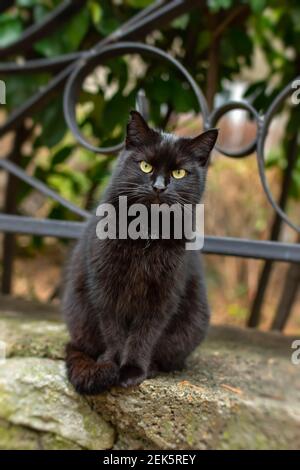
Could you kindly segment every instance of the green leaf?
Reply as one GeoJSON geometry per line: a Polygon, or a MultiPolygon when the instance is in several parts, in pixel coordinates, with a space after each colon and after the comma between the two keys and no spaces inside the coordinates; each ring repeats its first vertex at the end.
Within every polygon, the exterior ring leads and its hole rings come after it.
{"type": "Polygon", "coordinates": [[[183,82],[176,78],[171,82],[172,95],[173,97],[172,102],[174,110],[179,113],[183,113],[198,109],[197,103],[193,93],[189,87],[186,87],[186,83],[183,82]]]}
{"type": "Polygon", "coordinates": [[[39,3],[40,3],[39,0],[17,0],[16,3],[17,5],[21,7],[30,8],[34,6],[39,3]]]}
{"type": "Polygon", "coordinates": [[[37,42],[34,47],[36,51],[47,57],[51,57],[70,52],[76,51],[80,45],[89,28],[89,14],[87,9],[85,9],[75,16],[59,31],[50,36],[43,39],[37,42]]]}
{"type": "Polygon", "coordinates": [[[200,54],[207,49],[208,49],[209,46],[211,41],[211,34],[209,31],[205,30],[198,33],[197,44],[196,48],[197,54],[200,54]]]}
{"type": "Polygon", "coordinates": [[[187,26],[189,21],[189,14],[185,14],[175,19],[171,24],[173,28],[184,30],[187,26]]]}
{"type": "Polygon", "coordinates": [[[36,139],[35,143],[35,147],[41,146],[52,147],[56,145],[61,141],[65,134],[67,130],[66,123],[65,123],[62,105],[62,98],[58,97],[49,104],[43,111],[38,113],[35,117],[35,121],[42,125],[42,132],[40,136],[36,139]]]}
{"type": "Polygon", "coordinates": [[[218,10],[222,9],[228,9],[232,6],[233,0],[208,0],[208,8],[214,12],[220,11],[218,10]]]}
{"type": "Polygon", "coordinates": [[[36,4],[33,10],[33,17],[35,22],[37,23],[41,21],[48,15],[51,10],[46,6],[41,4],[36,4]]]}
{"type": "Polygon", "coordinates": [[[75,147],[70,145],[68,146],[63,147],[54,154],[52,158],[51,164],[51,168],[55,167],[55,166],[64,162],[72,153],[75,147]]]}
{"type": "Polygon", "coordinates": [[[97,25],[99,24],[102,18],[102,13],[103,15],[102,9],[100,4],[95,1],[90,1],[89,4],[89,8],[91,13],[91,17],[94,24],[97,25]]]}
{"type": "Polygon", "coordinates": [[[0,47],[5,47],[17,40],[20,36],[22,32],[23,28],[22,22],[20,18],[15,14],[2,14],[0,17],[0,47]]]}
{"type": "Polygon", "coordinates": [[[266,6],[266,1],[264,0],[251,0],[250,3],[251,8],[254,13],[259,13],[263,11],[266,6]]]}
{"type": "Polygon", "coordinates": [[[124,97],[120,91],[113,96],[111,100],[105,103],[105,107],[103,111],[102,119],[101,123],[102,135],[104,139],[103,142],[107,142],[109,139],[114,138],[117,142],[124,131],[127,120],[128,122],[129,111],[134,108],[135,100],[135,94],[131,92],[128,96],[124,97]]]}
{"type": "Polygon", "coordinates": [[[102,16],[101,21],[96,26],[98,31],[105,36],[109,35],[110,34],[117,29],[120,25],[120,23],[118,19],[113,17],[108,17],[102,16]]]}
{"type": "Polygon", "coordinates": [[[117,58],[107,61],[106,65],[110,70],[110,72],[108,76],[108,83],[110,83],[112,79],[117,79],[119,86],[119,90],[123,90],[126,86],[128,81],[128,67],[126,61],[122,58],[117,58]]]}
{"type": "Polygon", "coordinates": [[[126,0],[125,3],[130,6],[134,8],[140,9],[145,7],[153,3],[153,0],[126,0]]]}
{"type": "Polygon", "coordinates": [[[271,168],[275,166],[281,166],[281,165],[283,161],[283,155],[282,148],[280,147],[275,150],[274,149],[267,154],[265,161],[265,168],[271,168]]]}
{"type": "Polygon", "coordinates": [[[297,169],[293,171],[292,176],[292,183],[289,192],[292,198],[293,197],[295,199],[299,199],[300,197],[300,171],[297,169]]]}
{"type": "Polygon", "coordinates": [[[45,85],[49,80],[49,74],[39,74],[35,75],[31,75],[31,74],[23,76],[16,75],[12,75],[6,80],[6,84],[7,106],[9,110],[16,108],[26,101],[29,97],[38,91],[40,87],[45,85]]]}

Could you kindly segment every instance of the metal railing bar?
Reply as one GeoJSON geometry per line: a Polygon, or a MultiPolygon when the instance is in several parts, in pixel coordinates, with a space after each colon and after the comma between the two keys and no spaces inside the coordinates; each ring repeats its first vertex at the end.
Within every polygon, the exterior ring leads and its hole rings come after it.
{"type": "Polygon", "coordinates": [[[149,55],[162,60],[166,61],[184,76],[195,96],[204,121],[207,121],[208,109],[205,97],[195,81],[184,66],[172,56],[162,50],[150,45],[138,42],[118,42],[102,48],[100,52],[95,53],[92,57],[78,65],[72,73],[66,84],[64,94],[64,112],[67,125],[78,142],[90,151],[104,155],[117,153],[124,147],[122,142],[113,146],[107,147],[98,147],[90,143],[85,137],[78,126],[76,116],[76,106],[79,93],[83,82],[93,68],[97,65],[108,59],[118,56],[135,53],[143,55],[149,55]]]}
{"type": "Polygon", "coordinates": [[[6,215],[7,214],[0,214],[0,231],[18,234],[23,234],[45,236],[59,238],[78,239],[85,224],[84,222],[74,222],[57,220],[47,219],[39,219],[30,217],[6,215]]]}
{"type": "Polygon", "coordinates": [[[42,88],[34,95],[29,98],[26,102],[10,114],[6,121],[0,128],[0,137],[7,133],[9,131],[16,127],[23,122],[26,117],[30,116],[31,113],[38,110],[41,105],[49,101],[53,94],[59,90],[63,86],[75,65],[71,64],[52,79],[49,84],[42,88]]]}
{"type": "Polygon", "coordinates": [[[85,0],[66,0],[58,6],[41,21],[30,26],[25,31],[16,41],[9,45],[0,49],[0,58],[2,58],[22,50],[22,53],[28,50],[34,42],[41,39],[47,35],[51,34],[60,24],[69,18],[71,14],[75,14],[77,10],[85,4],[85,0]]]}
{"type": "Polygon", "coordinates": [[[3,75],[8,74],[20,74],[36,72],[50,72],[63,67],[79,59],[83,54],[83,52],[74,52],[49,59],[47,58],[35,59],[22,62],[16,62],[0,63],[0,73],[3,75]]]}
{"type": "MultiPolygon", "coordinates": [[[[233,256],[238,257],[257,259],[271,259],[275,261],[294,263],[300,263],[300,244],[290,244],[279,242],[262,241],[225,237],[206,236],[202,252],[207,254],[233,256]]],[[[82,231],[87,222],[76,222],[47,219],[37,219],[29,217],[7,215],[5,214],[0,214],[0,230],[4,232],[33,235],[48,236],[61,238],[78,239],[81,235],[82,231]]]]}
{"type": "Polygon", "coordinates": [[[59,90],[64,84],[69,75],[84,57],[93,55],[106,45],[117,40],[128,38],[130,34],[138,34],[144,36],[155,27],[162,24],[164,20],[170,21],[185,11],[195,7],[200,3],[203,3],[203,0],[198,0],[194,1],[188,0],[174,0],[163,7],[154,11],[150,18],[143,16],[140,22],[133,19],[129,20],[129,28],[127,28],[127,23],[110,35],[103,39],[98,43],[89,51],[84,51],[81,55],[79,61],[72,63],[57,75],[44,87],[37,93],[28,99],[22,106],[11,113],[7,120],[0,128],[0,136],[2,136],[20,123],[31,113],[36,110],[44,103],[50,99],[50,94],[59,90]]]}
{"type": "MultiPolygon", "coordinates": [[[[184,13],[187,13],[191,10],[205,3],[204,0],[174,0],[167,3],[145,17],[142,17],[139,22],[134,24],[128,28],[126,23],[126,40],[132,40],[139,39],[142,33],[142,38],[154,29],[159,29],[164,26],[166,18],[168,23],[177,17],[184,13]]],[[[115,39],[120,40],[125,40],[123,33],[123,28],[119,28],[114,34],[115,39]]]]}
{"type": "MultiPolygon", "coordinates": [[[[34,71],[53,71],[57,67],[62,67],[63,65],[67,65],[71,62],[78,60],[85,55],[89,53],[89,51],[81,51],[62,55],[61,56],[49,59],[35,59],[19,63],[0,63],[0,73],[4,74],[17,73],[30,73],[34,71]]],[[[126,28],[133,25],[140,19],[153,12],[164,4],[167,0],[159,0],[143,9],[138,13],[129,19],[120,29],[125,33],[126,28]]],[[[108,43],[119,33],[114,32],[99,42],[95,47],[99,47],[108,43]]]]}
{"type": "MultiPolygon", "coordinates": [[[[115,31],[108,36],[97,43],[93,49],[99,50],[102,46],[114,41],[127,38],[126,34],[136,34],[141,33],[143,38],[147,33],[144,27],[148,27],[148,32],[152,30],[153,26],[158,27],[158,20],[161,22],[166,19],[170,21],[179,15],[184,10],[186,6],[191,9],[204,1],[202,0],[193,1],[189,0],[176,0],[168,3],[164,0],[158,0],[157,2],[142,10],[131,18],[115,31]],[[161,8],[165,5],[164,9],[161,8]]],[[[23,63],[0,63],[0,73],[6,74],[13,73],[22,73],[46,70],[50,71],[68,64],[73,60],[78,60],[90,51],[81,51],[67,54],[55,58],[47,59],[37,59],[26,61],[23,63]]],[[[0,58],[1,56],[1,48],[0,50],[0,58]]]]}
{"type": "MultiPolygon", "coordinates": [[[[265,170],[265,141],[267,137],[272,119],[280,108],[289,95],[293,92],[293,83],[300,80],[300,76],[298,76],[285,87],[275,98],[269,107],[264,117],[260,122],[260,125],[258,129],[257,148],[257,152],[256,152],[258,168],[260,179],[264,192],[270,204],[284,222],[297,232],[300,233],[300,225],[294,223],[279,205],[271,192],[265,170]]],[[[296,138],[293,151],[296,158],[299,147],[298,141],[296,138]]]]}
{"type": "MultiPolygon", "coordinates": [[[[27,61],[0,63],[0,74],[21,74],[45,71],[53,74],[46,85],[40,88],[18,108],[13,110],[0,130],[0,137],[9,131],[15,129],[23,123],[25,118],[46,104],[54,94],[60,92],[66,83],[64,95],[64,107],[69,128],[80,143],[88,148],[89,143],[84,140],[76,123],[76,105],[78,94],[85,76],[83,72],[89,73],[96,66],[113,57],[115,53],[125,54],[140,53],[149,46],[129,43],[143,38],[150,32],[161,28],[180,15],[190,12],[194,7],[205,6],[204,0],[157,0],[134,15],[112,33],[104,38],[98,38],[96,44],[88,50],[74,52],[51,58],[39,58],[27,61]]],[[[0,231],[11,235],[4,236],[13,238],[17,234],[48,236],[57,238],[78,239],[82,232],[91,213],[78,207],[62,197],[38,179],[29,175],[18,165],[0,156],[0,169],[7,171],[84,219],[80,222],[63,220],[41,219],[16,215],[17,209],[0,214],[0,231]]],[[[247,156],[256,150],[259,175],[265,193],[273,208],[284,222],[299,232],[300,227],[293,223],[276,202],[268,185],[265,170],[264,146],[270,123],[284,101],[293,90],[292,81],[276,97],[264,114],[260,114],[247,102],[228,103],[216,109],[209,116],[205,98],[198,100],[204,119],[204,128],[210,127],[230,110],[242,108],[250,112],[256,121],[257,131],[255,139],[246,147],[237,151],[220,149],[224,155],[237,158],[247,156]]],[[[293,263],[300,263],[300,242],[292,244],[275,241],[263,241],[238,238],[207,236],[204,242],[203,253],[214,255],[231,256],[246,258],[293,263]]],[[[49,35],[72,15],[76,14],[85,4],[84,0],[62,0],[61,4],[49,13],[42,21],[27,28],[16,41],[0,49],[0,58],[18,54],[22,55],[31,49],[35,42],[49,35]]],[[[1,0],[0,14],[15,3],[11,0],[1,0]]],[[[94,152],[114,153],[118,145],[110,149],[89,148],[94,152]]],[[[139,105],[144,114],[148,113],[146,103],[140,95],[139,105]]],[[[178,69],[182,70],[189,83],[193,79],[189,74],[187,69],[179,64],[178,69]]],[[[202,96],[202,90],[196,85],[196,97],[202,96]]],[[[156,51],[158,56],[172,55],[156,51]]]]}
{"type": "Polygon", "coordinates": [[[291,262],[300,262],[300,244],[289,244],[281,242],[261,241],[247,239],[243,239],[227,237],[221,237],[207,236],[205,239],[203,252],[210,254],[215,254],[256,259],[268,259],[276,261],[291,262]]]}
{"type": "Polygon", "coordinates": [[[39,180],[27,174],[24,170],[14,163],[6,159],[0,159],[0,169],[3,169],[14,175],[42,193],[47,196],[53,199],[72,212],[78,215],[86,218],[90,216],[90,213],[87,211],[78,207],[72,203],[61,196],[39,180]]]}

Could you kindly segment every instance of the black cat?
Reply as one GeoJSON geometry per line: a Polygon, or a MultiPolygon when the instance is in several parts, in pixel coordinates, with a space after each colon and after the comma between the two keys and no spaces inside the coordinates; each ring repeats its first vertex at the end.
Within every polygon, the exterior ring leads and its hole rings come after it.
{"type": "MultiPolygon", "coordinates": [[[[69,329],[71,340],[66,349],[66,361],[69,380],[78,392],[84,394],[98,394],[114,385],[128,386],[136,385],[160,371],[171,371],[183,368],[187,357],[206,335],[210,317],[200,256],[196,251],[186,251],[183,240],[167,239],[148,240],[114,239],[99,240],[96,235],[96,226],[99,220],[96,216],[92,216],[74,250],[69,266],[62,306],[64,316],[69,329]]],[[[119,196],[127,196],[128,204],[139,203],[194,204],[199,203],[204,189],[209,156],[217,138],[218,130],[211,129],[194,138],[180,138],[150,129],[140,114],[134,110],[127,128],[126,147],[120,155],[109,185],[102,201],[117,206],[119,196]]]]}

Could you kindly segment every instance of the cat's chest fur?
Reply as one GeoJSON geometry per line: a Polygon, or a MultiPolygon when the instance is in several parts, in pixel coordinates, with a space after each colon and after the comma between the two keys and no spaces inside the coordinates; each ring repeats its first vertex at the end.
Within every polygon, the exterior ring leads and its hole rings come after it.
{"type": "Polygon", "coordinates": [[[125,313],[151,309],[160,308],[167,303],[173,293],[179,290],[182,284],[182,276],[184,260],[182,251],[175,247],[169,247],[157,241],[147,244],[116,240],[103,243],[99,251],[101,262],[95,266],[97,279],[102,298],[108,308],[125,313]]]}

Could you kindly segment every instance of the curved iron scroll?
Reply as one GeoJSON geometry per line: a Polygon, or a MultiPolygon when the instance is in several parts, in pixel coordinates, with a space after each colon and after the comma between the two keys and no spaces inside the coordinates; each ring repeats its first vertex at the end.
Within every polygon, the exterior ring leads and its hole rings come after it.
{"type": "MultiPolygon", "coordinates": [[[[97,153],[114,153],[122,148],[122,144],[108,148],[97,148],[90,144],[81,133],[77,125],[75,110],[78,94],[83,80],[94,67],[101,64],[104,60],[128,53],[146,54],[166,61],[180,72],[189,84],[195,95],[202,115],[205,128],[214,127],[222,116],[233,109],[242,109],[248,111],[256,122],[257,134],[253,142],[238,151],[230,151],[221,148],[217,149],[225,155],[234,158],[243,158],[257,150],[258,169],[263,189],[273,208],[286,223],[300,233],[300,227],[293,223],[277,204],[273,197],[267,182],[264,163],[264,144],[272,118],[291,91],[291,83],[287,86],[271,105],[265,115],[259,115],[250,103],[242,101],[228,103],[210,112],[203,94],[193,78],[182,64],[165,52],[154,47],[141,43],[134,42],[178,16],[204,4],[204,0],[158,0],[133,17],[112,34],[98,42],[91,50],[68,54],[52,59],[29,60],[21,64],[13,63],[0,63],[0,74],[25,73],[44,71],[57,72],[45,87],[41,89],[19,108],[12,113],[0,128],[0,136],[16,128],[35,111],[45,105],[53,93],[64,87],[64,110],[67,123],[80,144],[97,153]]],[[[296,262],[300,262],[300,245],[219,237],[206,237],[203,251],[209,253],[296,262]]],[[[6,214],[0,214],[0,230],[5,232],[47,235],[58,237],[77,238],[84,223],[49,220],[40,220],[28,217],[22,217],[6,214]]],[[[6,48],[0,48],[0,57],[6,57],[18,51],[22,40],[22,51],[29,48],[34,41],[44,36],[55,24],[64,22],[68,14],[75,14],[84,2],[77,0],[64,2],[39,25],[32,27],[24,33],[22,38],[6,48]]],[[[0,157],[0,168],[16,176],[59,202],[76,214],[86,218],[89,213],[71,204],[41,182],[27,175],[21,168],[5,159],[0,157]]],[[[143,108],[144,101],[140,98],[139,106],[143,108]]],[[[6,0],[6,5],[12,3],[6,0]]]]}

